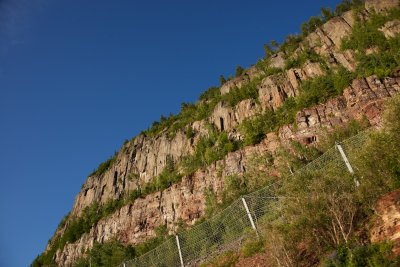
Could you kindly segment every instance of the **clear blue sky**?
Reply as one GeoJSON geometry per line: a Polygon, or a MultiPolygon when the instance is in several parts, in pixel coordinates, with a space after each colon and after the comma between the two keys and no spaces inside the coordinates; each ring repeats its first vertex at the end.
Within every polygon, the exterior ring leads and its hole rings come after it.
{"type": "Polygon", "coordinates": [[[263,44],[272,39],[280,41],[286,34],[299,32],[300,23],[319,13],[320,6],[335,6],[340,0],[313,1],[271,1],[265,0],[231,1],[141,1],[13,0],[0,0],[0,173],[2,189],[0,196],[0,266],[15,267],[28,266],[37,255],[42,252],[61,219],[71,208],[75,197],[89,173],[118,149],[125,139],[129,139],[147,127],[162,114],[177,113],[182,102],[193,102],[201,92],[213,85],[217,85],[219,75],[233,74],[236,65],[247,67],[263,55],[263,44]]]}

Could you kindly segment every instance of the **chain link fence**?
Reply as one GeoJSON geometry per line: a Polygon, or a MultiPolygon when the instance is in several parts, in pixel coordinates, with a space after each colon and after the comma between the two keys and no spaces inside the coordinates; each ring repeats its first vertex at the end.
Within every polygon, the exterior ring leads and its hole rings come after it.
{"type": "MultiPolygon", "coordinates": [[[[255,192],[243,196],[235,201],[217,215],[208,220],[194,226],[190,229],[175,236],[171,236],[163,243],[154,249],[141,256],[123,263],[118,267],[173,267],[196,266],[203,262],[208,260],[214,256],[228,250],[235,250],[239,248],[245,236],[251,232],[255,232],[258,237],[260,234],[258,228],[264,224],[277,219],[275,211],[280,209],[280,198],[291,198],[288,196],[282,196],[279,191],[280,185],[284,179],[290,179],[294,177],[288,176],[255,192]]],[[[351,163],[357,157],[357,153],[364,145],[370,133],[369,130],[360,133],[331,148],[318,158],[291,175],[307,175],[323,172],[327,168],[336,170],[339,173],[354,173],[351,163]]],[[[354,176],[355,183],[358,183],[356,176],[354,176]]]]}

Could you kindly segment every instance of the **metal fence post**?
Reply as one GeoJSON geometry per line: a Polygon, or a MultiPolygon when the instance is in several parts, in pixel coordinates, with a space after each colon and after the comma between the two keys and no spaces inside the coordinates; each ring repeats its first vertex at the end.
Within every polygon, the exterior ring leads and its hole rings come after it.
{"type": "Polygon", "coordinates": [[[259,238],[259,234],[255,224],[253,220],[252,216],[249,210],[246,200],[242,197],[242,201],[245,208],[246,212],[248,216],[252,227],[256,233],[257,237],[258,238],[259,238]]]}
{"type": "MultiPolygon", "coordinates": [[[[350,174],[354,175],[354,171],[344,151],[342,147],[339,143],[336,143],[336,146],[340,153],[343,160],[344,161],[347,168],[350,173],[350,174]]],[[[357,187],[360,185],[359,181],[355,178],[354,177],[354,181],[357,187]]]]}
{"type": "Polygon", "coordinates": [[[182,258],[182,253],[180,245],[180,243],[178,235],[176,235],[176,241],[178,249],[180,259],[181,267],[184,267],[183,256],[182,258]]]}

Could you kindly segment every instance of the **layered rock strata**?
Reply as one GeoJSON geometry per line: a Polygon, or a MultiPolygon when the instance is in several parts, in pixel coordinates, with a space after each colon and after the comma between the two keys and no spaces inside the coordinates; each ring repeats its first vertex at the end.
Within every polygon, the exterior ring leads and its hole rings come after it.
{"type": "MultiPolygon", "coordinates": [[[[115,238],[124,244],[137,244],[155,236],[155,228],[161,225],[166,225],[171,234],[179,220],[191,225],[205,213],[204,191],[211,188],[218,196],[223,192],[225,176],[245,172],[251,154],[273,153],[280,144],[294,140],[307,144],[317,142],[323,128],[330,129],[347,123],[351,120],[365,118],[373,125],[379,125],[384,101],[400,91],[400,77],[382,79],[372,76],[365,79],[354,80],[350,86],[344,90],[343,95],[332,99],[325,103],[297,112],[295,125],[282,126],[277,133],[270,133],[260,144],[230,153],[223,159],[189,176],[183,177],[182,181],[161,192],[152,193],[118,210],[95,225],[77,241],[56,252],[56,263],[61,266],[70,266],[97,242],[102,243],[115,238]]],[[[169,158],[178,163],[182,157],[193,153],[197,142],[200,137],[207,134],[207,124],[212,122],[219,131],[226,131],[230,137],[239,140],[243,138],[237,130],[237,126],[246,119],[252,117],[266,109],[275,110],[281,106],[288,97],[298,96],[301,82],[324,74],[325,70],[319,63],[307,61],[301,68],[294,68],[263,78],[257,88],[259,95],[259,102],[249,99],[239,102],[234,108],[223,102],[218,103],[208,120],[196,121],[190,125],[196,134],[193,138],[187,138],[184,130],[179,130],[172,138],[165,132],[153,137],[142,134],[123,145],[109,169],[103,174],[89,176],[75,200],[70,218],[78,217],[85,208],[95,202],[104,203],[110,200],[117,199],[154,179],[165,167],[169,158]]],[[[306,49],[311,49],[326,60],[328,67],[343,66],[349,70],[357,68],[353,51],[341,51],[340,46],[341,42],[351,31],[354,24],[353,13],[347,12],[341,16],[333,18],[308,36],[293,56],[298,56],[306,49]]],[[[221,94],[225,94],[257,78],[263,77],[263,72],[252,67],[241,76],[225,83],[221,88],[221,94]]],[[[367,0],[366,9],[361,13],[366,20],[371,12],[382,12],[394,6],[398,7],[398,1],[390,0],[381,1],[375,0],[367,0]]],[[[387,22],[381,30],[389,39],[399,32],[398,21],[387,22]]],[[[270,60],[271,67],[283,68],[285,54],[279,53],[270,60]]],[[[65,227],[57,230],[55,237],[63,234],[69,222],[68,220],[65,227]]]]}

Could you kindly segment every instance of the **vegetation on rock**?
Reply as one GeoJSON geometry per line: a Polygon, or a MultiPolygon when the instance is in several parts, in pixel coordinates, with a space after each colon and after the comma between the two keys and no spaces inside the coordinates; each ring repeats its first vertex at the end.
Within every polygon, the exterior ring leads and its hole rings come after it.
{"type": "MultiPolygon", "coordinates": [[[[296,57],[292,57],[304,37],[332,17],[359,7],[364,1],[349,1],[345,0],[332,12],[324,8],[320,16],[312,18],[302,25],[302,35],[289,35],[279,47],[275,42],[265,47],[266,58],[258,62],[256,67],[265,73],[245,83],[239,88],[233,87],[228,93],[221,95],[220,88],[212,86],[200,96],[197,104],[182,103],[180,113],[176,115],[163,116],[142,134],[153,137],[165,132],[172,139],[180,130],[189,138],[194,138],[197,134],[191,126],[192,122],[205,120],[211,115],[218,103],[222,102],[233,108],[244,99],[253,99],[258,104],[258,87],[264,77],[283,72],[283,69],[269,67],[269,57],[279,50],[286,55],[285,69],[299,68],[307,62],[317,62],[325,67],[325,74],[302,82],[296,98],[287,98],[281,106],[273,111],[268,109],[243,121],[237,128],[244,138],[240,141],[232,138],[225,132],[220,132],[212,125],[208,125],[208,134],[199,137],[193,154],[183,157],[178,163],[168,157],[164,170],[150,182],[128,194],[102,205],[95,203],[85,209],[80,217],[74,218],[68,217],[60,223],[59,228],[64,228],[64,233],[51,241],[49,250],[36,258],[32,266],[54,265],[54,254],[68,243],[73,243],[100,221],[125,205],[154,192],[161,191],[180,181],[183,177],[224,158],[227,154],[245,146],[254,145],[262,141],[268,133],[278,130],[281,126],[294,123],[297,112],[321,103],[341,94],[354,78],[375,75],[381,78],[392,75],[400,63],[400,37],[386,38],[380,29],[389,21],[400,18],[400,12],[397,8],[386,14],[372,14],[369,21],[357,20],[349,37],[342,44],[342,50],[350,49],[356,51],[357,67],[353,73],[343,67],[327,70],[325,59],[308,48],[296,57]]],[[[271,238],[263,243],[249,244],[243,253],[249,256],[263,249],[278,247],[286,251],[285,255],[277,254],[273,256],[286,264],[326,261],[328,266],[389,266],[396,261],[389,258],[390,252],[387,245],[362,244],[358,235],[363,230],[362,225],[371,215],[372,205],[378,196],[400,186],[400,153],[397,148],[400,144],[400,97],[396,96],[387,106],[384,130],[372,135],[360,154],[353,158],[357,168],[357,177],[361,179],[361,187],[354,188],[354,176],[343,174],[338,175],[334,166],[321,172],[309,173],[283,181],[281,194],[295,196],[297,201],[282,201],[283,208],[275,216],[285,218],[285,222],[277,221],[269,224],[263,229],[271,238]],[[335,257],[327,260],[320,257],[336,250],[335,257]],[[302,246],[301,254],[296,250],[302,246]]],[[[281,148],[274,159],[270,154],[253,157],[244,175],[228,175],[224,180],[225,188],[221,202],[212,190],[205,191],[206,215],[211,216],[224,208],[241,195],[251,192],[277,178],[270,175],[267,170],[275,163],[280,164],[279,156],[289,163],[280,170],[282,174],[294,171],[314,159],[337,141],[353,135],[363,129],[363,125],[353,122],[345,129],[339,129],[326,136],[318,148],[292,143],[290,148],[281,148]]],[[[165,239],[166,231],[159,228],[157,237],[135,247],[122,245],[116,240],[102,244],[96,243],[90,251],[85,253],[89,256],[78,261],[77,266],[87,266],[90,257],[92,266],[105,266],[116,265],[129,258],[140,256],[153,248],[165,239]]],[[[91,175],[102,176],[115,162],[116,154],[96,169],[91,175]]],[[[236,70],[236,76],[241,76],[245,70],[239,66],[236,70]]],[[[221,76],[221,85],[226,83],[225,77],[221,76]]]]}

